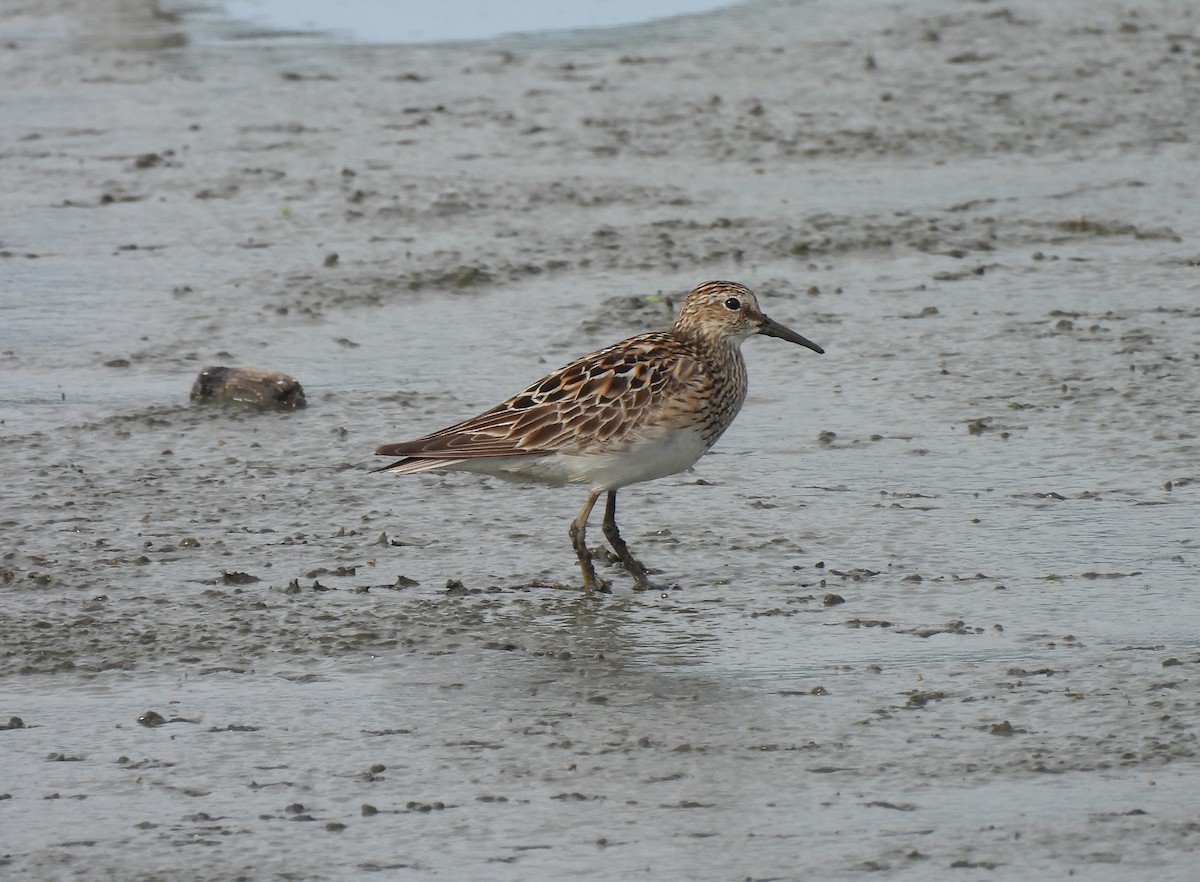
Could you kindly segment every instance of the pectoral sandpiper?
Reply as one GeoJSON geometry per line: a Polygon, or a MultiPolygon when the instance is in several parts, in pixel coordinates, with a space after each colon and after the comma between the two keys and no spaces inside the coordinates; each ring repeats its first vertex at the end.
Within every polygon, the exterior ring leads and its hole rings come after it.
{"type": "Polygon", "coordinates": [[[605,536],[639,589],[650,587],[646,568],[631,554],[615,522],[616,491],[622,487],[685,471],[710,449],[736,416],[746,398],[747,372],[739,345],[755,334],[777,337],[823,354],[822,347],[762,314],[754,294],[741,284],[710,280],[693,289],[686,297],[674,323],[668,331],[641,334],[577,359],[480,415],[416,439],[378,447],[376,455],[404,458],[376,470],[405,474],[431,470],[462,470],[528,482],[587,485],[590,495],[568,531],[583,575],[583,591],[590,593],[607,587],[597,576],[584,538],[588,518],[601,493],[607,494],[603,526],[605,536]]]}

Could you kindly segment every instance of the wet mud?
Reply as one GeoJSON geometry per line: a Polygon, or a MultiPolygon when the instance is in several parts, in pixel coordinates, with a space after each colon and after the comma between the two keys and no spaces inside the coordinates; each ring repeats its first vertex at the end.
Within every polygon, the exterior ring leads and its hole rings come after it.
{"type": "Polygon", "coordinates": [[[8,223],[0,231],[0,479],[0,873],[7,879],[675,878],[680,879],[1193,879],[1197,838],[1200,460],[1199,19],[1185,6],[1158,3],[764,2],[630,29],[448,46],[340,46],[292,40],[203,41],[185,14],[152,14],[152,4],[61,2],[0,11],[5,120],[0,150],[8,223]],[[573,489],[514,486],[470,475],[371,476],[374,447],[470,416],[580,353],[669,321],[684,292],[708,277],[752,286],[768,314],[825,346],[823,359],[748,340],[750,398],[737,422],[695,470],[622,493],[621,531],[662,590],[638,593],[610,557],[596,559],[614,594],[584,599],[566,528],[583,500],[573,489]],[[282,411],[189,405],[191,381],[208,364],[265,364],[303,383],[308,407],[282,411]]]}

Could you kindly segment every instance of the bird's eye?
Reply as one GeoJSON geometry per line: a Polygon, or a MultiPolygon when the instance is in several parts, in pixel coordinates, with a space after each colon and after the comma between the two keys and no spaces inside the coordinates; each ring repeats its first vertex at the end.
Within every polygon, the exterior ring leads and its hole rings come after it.
{"type": "Polygon", "coordinates": [[[731,311],[738,311],[741,307],[741,302],[737,298],[731,297],[724,301],[724,305],[731,311]]]}

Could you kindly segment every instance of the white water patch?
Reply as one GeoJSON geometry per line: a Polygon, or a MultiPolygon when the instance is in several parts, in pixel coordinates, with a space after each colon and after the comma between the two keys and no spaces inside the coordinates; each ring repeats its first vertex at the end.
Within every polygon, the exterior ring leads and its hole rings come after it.
{"type": "Polygon", "coordinates": [[[351,0],[333,5],[318,0],[229,0],[223,5],[229,18],[246,21],[270,30],[288,33],[309,31],[357,42],[384,43],[422,43],[487,39],[509,34],[615,27],[704,12],[732,5],[718,0],[578,0],[569,4],[547,0],[527,0],[503,4],[480,0],[454,0],[433,4],[416,0],[351,0]]]}

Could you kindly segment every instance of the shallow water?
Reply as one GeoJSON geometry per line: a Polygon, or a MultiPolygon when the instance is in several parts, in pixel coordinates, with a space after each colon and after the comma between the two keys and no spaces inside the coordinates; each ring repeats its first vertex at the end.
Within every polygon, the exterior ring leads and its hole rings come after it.
{"type": "Polygon", "coordinates": [[[1049,877],[1191,879],[1195,845],[1200,616],[1195,614],[1200,304],[1195,93],[1199,47],[1193,17],[1152,4],[1092,5],[1081,29],[1075,6],[930,3],[903,6],[760,3],[680,23],[629,30],[625,42],[455,47],[217,47],[176,40],[181,23],[157,20],[85,34],[70,16],[4,13],[6,102],[21,125],[2,137],[0,169],[17,226],[0,232],[2,289],[0,718],[24,723],[0,732],[0,864],[7,878],[475,878],[912,879],[1049,877]],[[373,448],[471,415],[577,354],[670,320],[671,306],[698,280],[727,277],[750,284],[771,316],[826,346],[825,357],[766,338],[746,342],[752,394],[738,421],[695,471],[621,492],[622,531],[664,590],[635,594],[613,568],[614,595],[582,599],[565,527],[583,501],[575,490],[515,486],[467,475],[370,476],[373,448]],[[190,382],[208,364],[261,364],[299,377],[311,405],[285,414],[187,406],[190,382]],[[720,50],[733,60],[719,70],[698,61],[720,50]]]}
{"type": "MultiPolygon", "coordinates": [[[[718,0],[580,0],[570,4],[533,0],[496,4],[472,0],[445,0],[437,4],[372,0],[343,0],[335,10],[323,3],[270,0],[225,0],[218,15],[208,14],[236,39],[247,39],[247,31],[277,39],[284,35],[298,36],[312,30],[325,42],[332,40],[380,43],[431,42],[487,39],[509,34],[624,26],[669,17],[700,13],[732,4],[718,0]]],[[[181,11],[186,15],[195,15],[200,11],[186,6],[181,11]]]]}

